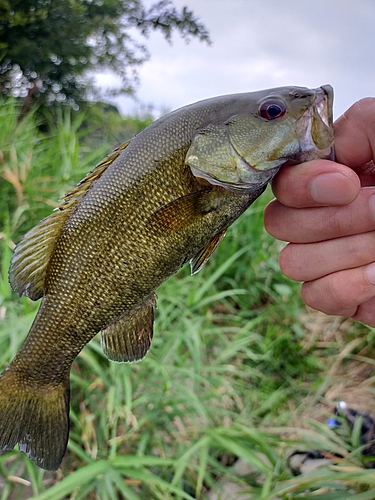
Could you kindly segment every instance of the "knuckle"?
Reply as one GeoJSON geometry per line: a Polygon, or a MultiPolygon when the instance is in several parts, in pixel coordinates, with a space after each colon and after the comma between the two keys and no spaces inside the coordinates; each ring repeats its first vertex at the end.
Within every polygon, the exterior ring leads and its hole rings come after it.
{"type": "Polygon", "coordinates": [[[353,315],[353,319],[360,321],[372,327],[375,327],[375,298],[373,298],[368,301],[362,304],[358,307],[353,315]]]}
{"type": "Polygon", "coordinates": [[[351,256],[351,262],[357,263],[357,265],[363,265],[374,260],[375,260],[375,231],[371,231],[371,232],[359,234],[352,237],[347,238],[346,242],[347,246],[346,250],[347,254],[351,256]]]}
{"type": "Polygon", "coordinates": [[[332,207],[327,211],[322,209],[322,218],[320,222],[322,229],[323,227],[324,234],[329,234],[331,238],[358,233],[358,219],[355,214],[351,205],[347,205],[345,206],[332,207]]]}
{"type": "Polygon", "coordinates": [[[303,281],[304,278],[303,275],[304,266],[301,260],[300,251],[301,245],[290,243],[281,250],[279,257],[279,264],[282,271],[287,277],[296,281],[303,281]]]}
{"type": "Polygon", "coordinates": [[[275,222],[275,208],[277,211],[277,200],[273,199],[275,200],[270,201],[266,207],[264,211],[263,217],[264,223],[265,228],[269,234],[273,235],[274,230],[276,225],[275,222]]]}
{"type": "Polygon", "coordinates": [[[364,124],[364,117],[372,117],[375,112],[375,98],[371,97],[366,97],[361,99],[356,102],[343,114],[343,118],[349,123],[358,126],[361,130],[364,124]]]}
{"type": "Polygon", "coordinates": [[[373,115],[374,112],[375,114],[375,98],[371,97],[366,97],[359,100],[351,106],[350,110],[353,117],[357,118],[362,124],[363,118],[363,116],[368,114],[373,115]]]}
{"type": "Polygon", "coordinates": [[[345,239],[345,253],[347,256],[348,261],[348,266],[353,265],[358,266],[365,262],[368,251],[365,239],[365,235],[361,234],[360,235],[350,236],[345,239]]]}
{"type": "Polygon", "coordinates": [[[301,290],[301,294],[302,298],[306,305],[313,308],[314,309],[322,310],[317,300],[316,294],[314,293],[313,286],[313,282],[306,282],[302,284],[301,290]]]}
{"type": "Polygon", "coordinates": [[[343,211],[338,208],[334,207],[331,211],[330,216],[325,222],[327,223],[329,230],[333,232],[333,234],[344,235],[346,232],[347,225],[351,222],[347,219],[346,218],[345,223],[341,215],[343,211]]]}
{"type": "Polygon", "coordinates": [[[311,282],[304,283],[301,292],[303,299],[309,306],[322,311],[328,314],[340,314],[342,310],[349,310],[360,303],[358,299],[363,293],[363,288],[358,282],[357,269],[352,269],[341,272],[337,272],[318,279],[311,282]]]}
{"type": "Polygon", "coordinates": [[[353,296],[351,283],[352,283],[354,278],[355,270],[347,270],[349,271],[333,273],[332,275],[327,276],[326,291],[326,299],[329,304],[332,304],[333,308],[337,310],[348,309],[353,306],[353,301],[357,300],[353,296]]]}

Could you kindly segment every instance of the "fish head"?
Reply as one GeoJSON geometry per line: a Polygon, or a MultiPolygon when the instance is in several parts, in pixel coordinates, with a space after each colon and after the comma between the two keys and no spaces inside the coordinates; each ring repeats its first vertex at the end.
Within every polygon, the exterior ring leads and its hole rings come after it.
{"type": "Polygon", "coordinates": [[[298,87],[284,87],[264,91],[238,95],[238,103],[233,95],[232,103],[225,112],[230,115],[230,106],[237,109],[230,117],[223,113],[215,120],[196,132],[193,137],[185,160],[194,175],[205,179],[212,184],[218,185],[235,192],[248,192],[259,188],[271,180],[285,162],[295,164],[319,158],[333,158],[333,89],[329,84],[316,89],[310,89],[298,87]]]}

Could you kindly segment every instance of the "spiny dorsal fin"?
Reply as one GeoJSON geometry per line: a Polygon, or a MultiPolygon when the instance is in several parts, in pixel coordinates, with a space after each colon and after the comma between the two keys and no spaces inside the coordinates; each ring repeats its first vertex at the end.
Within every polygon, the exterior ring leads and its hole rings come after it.
{"type": "Polygon", "coordinates": [[[152,294],[142,304],[123,316],[117,321],[102,331],[101,344],[104,354],[111,360],[119,362],[127,362],[140,361],[147,353],[151,345],[153,335],[154,309],[156,302],[156,295],[152,294]]]}
{"type": "Polygon", "coordinates": [[[110,164],[118,157],[121,151],[126,148],[130,141],[120,146],[115,150],[92,170],[77,186],[68,192],[55,212],[43,220],[28,232],[17,246],[11,260],[9,275],[9,281],[13,290],[19,294],[27,296],[33,300],[37,300],[44,295],[44,291],[46,272],[49,260],[53,252],[57,238],[58,238],[73,208],[81,197],[89,190],[93,182],[99,178],[110,164]]]}
{"type": "Polygon", "coordinates": [[[60,203],[59,209],[62,210],[71,209],[82,195],[89,190],[94,181],[101,177],[107,168],[120,154],[122,150],[123,150],[129,145],[130,141],[127,142],[119,146],[109,155],[102,161],[81,180],[76,187],[66,193],[61,204],[60,203]]]}

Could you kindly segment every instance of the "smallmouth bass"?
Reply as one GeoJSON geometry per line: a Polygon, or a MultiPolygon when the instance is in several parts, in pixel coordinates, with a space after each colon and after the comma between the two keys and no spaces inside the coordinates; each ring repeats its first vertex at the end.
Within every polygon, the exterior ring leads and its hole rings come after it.
{"type": "Polygon", "coordinates": [[[40,467],[50,470],[58,469],[65,452],[69,433],[69,376],[71,364],[85,345],[100,331],[103,351],[109,359],[120,362],[137,361],[144,357],[152,343],[155,299],[155,289],[190,260],[192,273],[198,272],[215,250],[227,229],[262,193],[284,163],[297,163],[317,158],[331,157],[333,149],[332,109],[333,89],[328,85],[315,89],[287,87],[213,98],[187,106],[162,117],[106,158],[66,195],[59,209],[30,230],[16,248],[10,265],[9,278],[13,290],[34,300],[42,299],[38,313],[22,348],[0,376],[0,454],[16,446],[40,467]]]}

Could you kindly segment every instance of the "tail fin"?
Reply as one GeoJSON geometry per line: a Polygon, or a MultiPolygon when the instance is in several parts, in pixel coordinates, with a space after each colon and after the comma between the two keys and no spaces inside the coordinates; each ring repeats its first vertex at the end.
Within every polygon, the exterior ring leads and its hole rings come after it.
{"type": "Polygon", "coordinates": [[[24,379],[20,373],[13,372],[11,365],[0,376],[0,454],[13,449],[17,443],[20,450],[24,453],[40,467],[47,470],[56,470],[59,466],[65,453],[69,434],[69,374],[65,384],[33,385],[24,379]]]}

